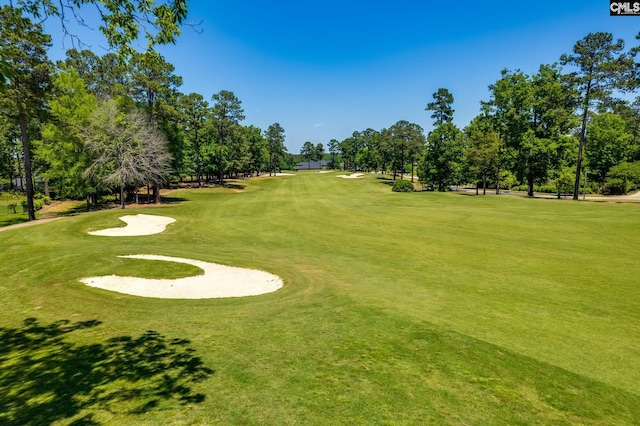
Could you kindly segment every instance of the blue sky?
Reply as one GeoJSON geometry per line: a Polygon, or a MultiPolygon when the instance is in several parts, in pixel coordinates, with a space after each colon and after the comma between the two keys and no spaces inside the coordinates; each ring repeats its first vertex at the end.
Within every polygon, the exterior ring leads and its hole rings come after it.
{"type": "MultiPolygon", "coordinates": [[[[327,144],[330,139],[342,140],[357,130],[387,128],[399,120],[415,122],[428,131],[432,129],[430,113],[424,110],[437,88],[445,87],[454,94],[454,122],[462,128],[479,112],[480,102],[489,98],[488,86],[499,78],[501,68],[518,69],[535,74],[540,64],[556,62],[562,53],[570,53],[574,43],[590,32],[607,31],[626,41],[628,47],[638,45],[635,36],[640,30],[640,17],[609,17],[609,3],[605,0],[512,2],[502,1],[334,1],[246,1],[230,2],[195,0],[190,2],[189,22],[200,23],[200,34],[186,27],[176,46],[161,47],[161,52],[183,78],[182,93],[198,92],[207,99],[221,90],[232,90],[242,102],[246,117],[244,123],[264,128],[277,121],[285,128],[287,148],[297,154],[305,141],[327,144]]],[[[59,42],[50,55],[55,58],[63,51],[59,42]]]]}

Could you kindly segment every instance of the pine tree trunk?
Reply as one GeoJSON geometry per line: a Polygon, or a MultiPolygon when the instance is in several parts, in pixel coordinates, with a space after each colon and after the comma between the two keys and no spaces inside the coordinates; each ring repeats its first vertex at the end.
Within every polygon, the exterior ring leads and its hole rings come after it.
{"type": "Polygon", "coordinates": [[[18,109],[19,113],[19,122],[24,155],[24,166],[26,185],[27,205],[28,215],[29,221],[35,220],[34,197],[34,192],[31,162],[29,148],[29,144],[26,126],[26,118],[22,107],[19,103],[18,109]]]}
{"type": "Polygon", "coordinates": [[[587,121],[588,117],[588,112],[590,101],[591,81],[589,81],[587,85],[585,96],[585,101],[583,105],[582,124],[581,123],[580,140],[574,185],[573,200],[579,200],[579,188],[581,173],[583,153],[585,142],[587,121]]]}

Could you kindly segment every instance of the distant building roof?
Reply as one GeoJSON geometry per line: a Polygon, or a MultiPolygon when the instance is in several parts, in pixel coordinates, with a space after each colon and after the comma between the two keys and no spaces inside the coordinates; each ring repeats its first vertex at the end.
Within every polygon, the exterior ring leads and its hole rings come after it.
{"type": "Polygon", "coordinates": [[[331,162],[327,160],[322,160],[320,161],[310,161],[312,162],[306,161],[297,163],[295,167],[294,165],[294,170],[320,170],[328,167],[328,164],[331,162]]]}

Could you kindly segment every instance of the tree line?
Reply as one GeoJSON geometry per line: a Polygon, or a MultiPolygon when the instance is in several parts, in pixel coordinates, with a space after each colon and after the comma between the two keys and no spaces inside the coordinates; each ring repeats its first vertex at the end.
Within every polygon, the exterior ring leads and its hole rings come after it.
{"type": "MultiPolygon", "coordinates": [[[[175,67],[151,46],[142,53],[128,48],[127,40],[116,40],[120,49],[100,56],[87,49],[70,49],[63,60],[53,64],[46,55],[52,40],[39,23],[29,18],[29,5],[47,7],[48,2],[23,2],[22,7],[0,6],[0,51],[3,81],[0,103],[0,183],[10,188],[17,183],[26,189],[30,219],[35,218],[33,203],[35,175],[44,192],[52,191],[60,198],[86,199],[88,207],[104,194],[116,193],[123,208],[127,197],[138,199],[138,188],[145,186],[153,193],[151,201],[160,202],[160,187],[171,181],[191,180],[199,186],[206,182],[224,183],[225,178],[251,174],[274,173],[283,168],[291,168],[292,156],[285,151],[285,130],[276,122],[264,130],[251,125],[243,125],[244,115],[241,102],[231,91],[223,90],[212,95],[209,102],[199,93],[180,93],[182,78],[174,73],[175,67]]],[[[172,41],[159,36],[159,42],[172,41]]]]}
{"type": "Polygon", "coordinates": [[[394,176],[417,172],[420,183],[430,188],[443,191],[454,185],[476,183],[476,189],[492,187],[499,193],[502,188],[522,188],[531,196],[536,188],[549,192],[569,193],[577,200],[580,192],[624,193],[640,187],[640,96],[633,101],[618,98],[623,94],[634,92],[639,87],[638,64],[635,60],[639,47],[626,50],[622,39],[615,40],[611,33],[599,32],[589,34],[575,44],[571,54],[562,55],[557,63],[541,65],[536,75],[528,75],[520,70],[503,70],[499,79],[489,86],[490,98],[482,102],[480,113],[461,129],[453,123],[453,95],[445,88],[438,89],[425,109],[430,111],[434,129],[425,137],[423,129],[417,124],[400,121],[386,129],[357,131],[343,141],[331,140],[328,145],[331,162],[352,170],[390,172],[394,176]]]}
{"type": "MultiPolygon", "coordinates": [[[[104,2],[61,0],[59,9],[51,1],[23,0],[0,8],[0,184],[11,187],[16,182],[26,189],[30,220],[34,218],[34,175],[44,190],[63,198],[86,198],[88,207],[103,194],[116,193],[123,208],[127,198],[139,200],[138,188],[146,186],[151,201],[160,202],[160,187],[172,181],[190,180],[199,186],[209,181],[223,184],[226,178],[292,169],[294,157],[286,152],[284,129],[276,122],[264,130],[241,122],[245,119],[241,101],[231,91],[223,90],[206,99],[200,93],[180,93],[182,78],[174,73],[175,67],[153,48],[158,44],[174,43],[186,15],[186,0],[149,4],[136,0],[122,0],[118,11],[102,15],[104,33],[113,51],[100,56],[86,49],[69,49],[65,59],[54,64],[46,56],[52,40],[37,21],[52,16],[60,17],[64,29],[65,13],[87,3],[100,7],[104,2]],[[149,42],[148,50],[139,53],[129,46],[142,27],[149,42]]],[[[437,89],[425,110],[430,111],[434,129],[427,136],[419,125],[402,120],[385,129],[357,131],[343,141],[330,140],[327,145],[304,143],[300,158],[309,162],[328,158],[330,167],[387,173],[403,178],[406,173],[431,189],[445,191],[453,185],[475,183],[477,189],[524,187],[530,195],[539,187],[578,197],[579,190],[621,193],[640,186],[640,149],[638,139],[640,119],[640,96],[634,101],[618,98],[621,93],[632,93],[639,87],[637,47],[625,50],[624,41],[607,32],[589,33],[555,64],[543,64],[533,76],[517,70],[503,70],[498,80],[489,86],[490,98],[482,102],[480,113],[461,129],[453,123],[453,95],[445,88],[437,89]]]]}

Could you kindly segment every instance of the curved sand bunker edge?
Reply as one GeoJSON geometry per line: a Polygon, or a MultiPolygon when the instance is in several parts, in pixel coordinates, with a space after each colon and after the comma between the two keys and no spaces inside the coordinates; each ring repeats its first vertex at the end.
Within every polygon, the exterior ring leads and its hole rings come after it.
{"type": "Polygon", "coordinates": [[[163,216],[143,214],[138,214],[136,215],[125,215],[118,218],[126,224],[124,227],[111,228],[88,232],[90,235],[118,237],[121,236],[141,236],[152,235],[164,232],[166,228],[166,226],[176,221],[174,218],[163,216]]]}
{"type": "Polygon", "coordinates": [[[365,175],[362,173],[352,173],[354,174],[346,175],[338,175],[335,177],[346,179],[354,179],[361,178],[365,175]]]}
{"type": "Polygon", "coordinates": [[[118,257],[151,260],[169,261],[188,264],[201,268],[204,273],[196,276],[174,279],[152,279],[114,275],[83,278],[80,281],[89,286],[125,294],[144,297],[176,299],[195,299],[237,297],[253,296],[273,292],[283,287],[283,280],[276,275],[263,271],[229,266],[190,259],[156,255],[127,255],[118,257]]]}

